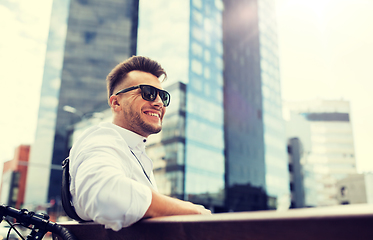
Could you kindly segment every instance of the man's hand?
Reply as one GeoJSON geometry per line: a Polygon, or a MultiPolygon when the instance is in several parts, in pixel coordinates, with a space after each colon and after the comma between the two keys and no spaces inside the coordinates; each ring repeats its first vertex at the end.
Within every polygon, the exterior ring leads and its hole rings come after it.
{"type": "Polygon", "coordinates": [[[148,217],[169,216],[174,215],[179,215],[200,214],[211,214],[210,210],[206,209],[201,205],[197,205],[187,201],[184,201],[166,196],[152,190],[152,202],[144,216],[145,218],[148,217]]]}

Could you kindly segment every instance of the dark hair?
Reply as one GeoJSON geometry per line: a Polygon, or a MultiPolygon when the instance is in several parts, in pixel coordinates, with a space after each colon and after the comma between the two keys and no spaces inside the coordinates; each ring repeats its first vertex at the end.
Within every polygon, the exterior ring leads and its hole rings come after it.
{"type": "Polygon", "coordinates": [[[167,75],[165,71],[158,62],[154,61],[147,57],[139,56],[132,56],[132,57],[119,64],[114,68],[112,70],[108,75],[106,79],[107,84],[108,98],[112,95],[115,88],[126,76],[130,72],[136,70],[150,73],[158,78],[164,75],[164,79],[166,79],[167,75]]]}

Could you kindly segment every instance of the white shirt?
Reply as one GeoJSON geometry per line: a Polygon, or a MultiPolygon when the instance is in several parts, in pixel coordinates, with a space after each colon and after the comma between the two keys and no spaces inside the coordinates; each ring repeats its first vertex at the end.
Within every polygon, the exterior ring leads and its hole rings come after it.
{"type": "Polygon", "coordinates": [[[116,231],[128,226],[136,222],[142,218],[149,207],[152,199],[151,188],[157,190],[153,172],[153,163],[145,153],[145,146],[146,138],[111,123],[102,123],[97,126],[92,127],[86,130],[72,148],[70,152],[70,170],[71,180],[70,191],[72,196],[73,204],[78,215],[85,220],[92,220],[116,231]]]}

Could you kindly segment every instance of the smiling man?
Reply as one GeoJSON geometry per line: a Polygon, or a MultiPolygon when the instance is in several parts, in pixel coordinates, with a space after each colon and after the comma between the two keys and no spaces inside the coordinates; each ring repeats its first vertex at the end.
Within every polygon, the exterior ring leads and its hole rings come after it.
{"type": "Polygon", "coordinates": [[[119,114],[115,114],[113,123],[121,127],[134,132],[142,136],[147,137],[151,134],[160,132],[162,127],[162,120],[166,110],[166,104],[168,105],[170,100],[170,96],[168,92],[161,90],[161,83],[157,77],[150,73],[137,70],[133,70],[127,74],[125,82],[124,80],[114,88],[115,95],[112,95],[109,99],[109,103],[112,107],[114,112],[119,111],[119,114]],[[120,113],[121,109],[124,113],[120,113]]]}
{"type": "Polygon", "coordinates": [[[134,56],[116,66],[107,77],[108,101],[113,114],[113,123],[102,123],[86,130],[72,148],[70,152],[70,170],[71,180],[70,191],[75,211],[81,219],[92,220],[116,231],[128,226],[143,218],[150,217],[191,214],[211,214],[210,211],[199,205],[166,196],[158,193],[153,173],[153,164],[145,152],[145,144],[148,136],[160,132],[162,128],[162,121],[170,101],[170,96],[168,92],[162,89],[160,77],[166,78],[166,72],[157,62],[145,57],[134,56]]]}

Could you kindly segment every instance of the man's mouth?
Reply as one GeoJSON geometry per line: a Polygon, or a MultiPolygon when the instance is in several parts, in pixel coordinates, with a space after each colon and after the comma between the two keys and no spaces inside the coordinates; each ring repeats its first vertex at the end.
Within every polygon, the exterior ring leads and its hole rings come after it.
{"type": "Polygon", "coordinates": [[[160,118],[160,114],[159,113],[149,112],[143,112],[147,115],[153,116],[159,118],[160,118]]]}

